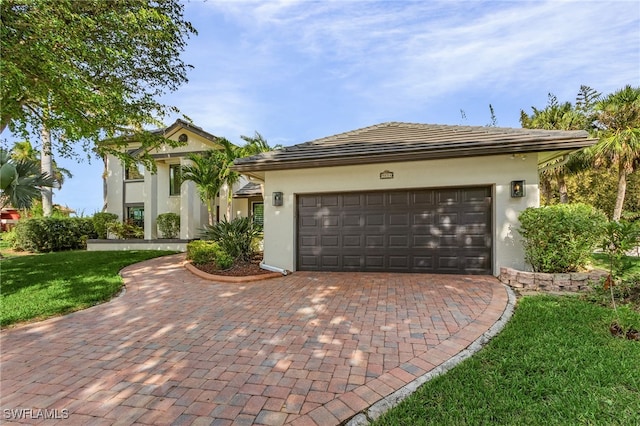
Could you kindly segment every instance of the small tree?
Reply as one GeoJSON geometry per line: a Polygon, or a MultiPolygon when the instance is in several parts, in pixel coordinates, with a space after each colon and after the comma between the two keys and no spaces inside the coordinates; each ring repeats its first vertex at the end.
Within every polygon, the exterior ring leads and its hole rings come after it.
{"type": "Polygon", "coordinates": [[[224,183],[224,170],[227,165],[227,158],[224,152],[210,150],[203,154],[190,154],[188,157],[192,164],[183,166],[181,170],[183,181],[190,181],[194,182],[200,198],[207,206],[209,225],[214,225],[214,215],[216,199],[224,183]]]}

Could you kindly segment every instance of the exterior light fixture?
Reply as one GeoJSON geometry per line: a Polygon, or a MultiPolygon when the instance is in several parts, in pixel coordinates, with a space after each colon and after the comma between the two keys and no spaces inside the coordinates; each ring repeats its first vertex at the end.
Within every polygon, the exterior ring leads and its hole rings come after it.
{"type": "Polygon", "coordinates": [[[273,192],[272,195],[272,205],[275,206],[282,206],[283,204],[283,193],[281,192],[273,192]]]}
{"type": "Polygon", "coordinates": [[[525,196],[525,181],[523,180],[513,180],[515,181],[511,181],[511,197],[514,198],[520,198],[525,196]]]}

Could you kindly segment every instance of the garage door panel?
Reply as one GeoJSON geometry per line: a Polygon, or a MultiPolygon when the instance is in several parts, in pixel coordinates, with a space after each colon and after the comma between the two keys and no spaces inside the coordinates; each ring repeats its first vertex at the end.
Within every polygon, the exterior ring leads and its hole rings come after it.
{"type": "Polygon", "coordinates": [[[324,247],[329,248],[338,248],[340,244],[339,243],[339,236],[337,235],[323,235],[321,239],[321,245],[324,249],[324,247]]]}
{"type": "Polygon", "coordinates": [[[437,205],[445,205],[460,204],[460,195],[458,190],[454,189],[444,189],[440,190],[437,190],[436,195],[437,205]]]}
{"type": "Polygon", "coordinates": [[[412,214],[413,222],[414,225],[434,225],[435,223],[435,218],[436,216],[434,212],[430,212],[422,211],[421,212],[412,214]]]}
{"type": "Polygon", "coordinates": [[[429,207],[430,210],[435,204],[434,190],[418,190],[411,193],[413,206],[420,207],[429,207]]]}
{"type": "Polygon", "coordinates": [[[298,204],[299,206],[304,208],[308,207],[310,208],[314,208],[318,206],[318,197],[309,195],[298,196],[298,204]]]}
{"type": "Polygon", "coordinates": [[[396,208],[408,207],[410,204],[410,192],[393,192],[388,194],[388,206],[389,206],[395,209],[396,208]]]}
{"type": "Polygon", "coordinates": [[[429,271],[433,272],[435,263],[435,255],[427,256],[413,256],[413,269],[421,271],[429,271]]]}
{"type": "Polygon", "coordinates": [[[359,268],[363,265],[363,261],[362,256],[358,255],[345,255],[341,257],[343,262],[343,267],[348,268],[359,268]]]}
{"type": "Polygon", "coordinates": [[[367,235],[365,236],[366,242],[366,247],[369,248],[383,248],[384,246],[384,236],[382,235],[367,235]]]}
{"type": "Polygon", "coordinates": [[[385,215],[381,213],[377,213],[379,214],[367,214],[366,217],[365,222],[367,226],[381,226],[385,224],[385,215]]]}
{"type": "Polygon", "coordinates": [[[313,248],[319,245],[319,237],[315,235],[305,235],[300,237],[300,244],[302,248],[313,248]]]}
{"type": "Polygon", "coordinates": [[[363,247],[363,243],[364,237],[360,235],[343,235],[343,246],[346,248],[359,248],[363,247]]]}
{"type": "Polygon", "coordinates": [[[359,271],[377,271],[490,274],[492,245],[491,188],[445,188],[379,192],[347,193],[298,196],[298,269],[305,270],[359,271]]]}
{"type": "Polygon", "coordinates": [[[339,262],[340,258],[338,255],[325,255],[321,256],[322,263],[321,261],[321,263],[322,267],[329,268],[335,268],[339,266],[339,262]]]}
{"type": "Polygon", "coordinates": [[[380,255],[376,255],[372,256],[366,256],[365,259],[365,266],[369,268],[384,268],[384,256],[380,255]]]}
{"type": "Polygon", "coordinates": [[[318,222],[315,217],[311,216],[302,216],[300,219],[300,226],[304,228],[307,227],[313,228],[317,227],[318,223],[318,222]]]}
{"type": "Polygon", "coordinates": [[[346,208],[357,208],[361,207],[363,203],[362,196],[358,194],[345,194],[343,197],[343,206],[346,208]]]}
{"type": "Polygon", "coordinates": [[[343,216],[343,226],[346,227],[359,227],[363,225],[365,223],[364,216],[360,214],[346,213],[343,216]]]}
{"type": "Polygon", "coordinates": [[[407,235],[389,235],[388,240],[388,247],[394,249],[400,248],[405,249],[406,249],[410,248],[409,243],[409,236],[407,235]]]}
{"type": "Polygon", "coordinates": [[[366,202],[365,203],[367,207],[379,207],[384,206],[384,204],[385,198],[383,193],[369,193],[365,195],[365,197],[366,202]]]}

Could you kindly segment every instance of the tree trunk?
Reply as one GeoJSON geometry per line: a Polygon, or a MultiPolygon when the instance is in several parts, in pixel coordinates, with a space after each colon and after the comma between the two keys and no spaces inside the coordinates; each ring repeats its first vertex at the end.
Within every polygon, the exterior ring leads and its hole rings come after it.
{"type": "Polygon", "coordinates": [[[210,198],[207,202],[208,217],[208,221],[210,226],[214,225],[213,214],[213,213],[215,206],[215,201],[212,201],[210,198]]]}
{"type": "Polygon", "coordinates": [[[615,206],[612,219],[615,221],[619,221],[621,217],[625,198],[626,193],[627,179],[627,172],[624,166],[619,161],[618,168],[619,166],[618,175],[619,173],[618,182],[618,188],[615,206]]]}
{"type": "Polygon", "coordinates": [[[568,191],[566,181],[564,175],[565,174],[559,174],[558,177],[558,183],[560,198],[560,203],[563,204],[567,204],[568,202],[568,191]]]}
{"type": "Polygon", "coordinates": [[[108,162],[107,155],[103,155],[102,159],[103,157],[104,168],[102,176],[103,182],[103,203],[102,212],[106,212],[108,207],[108,188],[107,184],[108,170],[108,162]]]}
{"type": "MultiPolygon", "coordinates": [[[[42,145],[41,152],[41,172],[46,173],[50,176],[53,176],[53,167],[52,154],[51,135],[49,129],[43,126],[41,130],[41,141],[42,145]]],[[[48,217],[52,215],[53,209],[53,187],[44,187],[41,189],[42,197],[43,216],[48,217]]]]}

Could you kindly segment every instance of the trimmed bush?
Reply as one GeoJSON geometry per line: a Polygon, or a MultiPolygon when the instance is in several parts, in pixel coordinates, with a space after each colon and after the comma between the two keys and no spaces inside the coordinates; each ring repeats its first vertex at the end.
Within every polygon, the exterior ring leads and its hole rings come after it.
{"type": "Polygon", "coordinates": [[[219,244],[222,249],[234,259],[249,260],[256,250],[257,241],[261,231],[258,227],[254,225],[250,218],[245,217],[233,219],[231,222],[223,221],[211,226],[206,226],[203,234],[205,239],[213,240],[219,244]]]}
{"type": "Polygon", "coordinates": [[[15,244],[15,248],[33,252],[48,252],[81,249],[86,248],[86,239],[97,237],[92,220],[88,218],[50,217],[44,218],[30,218],[19,221],[15,228],[16,233],[15,244]]]}
{"type": "Polygon", "coordinates": [[[126,222],[118,222],[108,223],[107,228],[108,232],[113,234],[119,239],[142,239],[144,236],[144,229],[128,221],[126,222]]]}
{"type": "Polygon", "coordinates": [[[218,269],[226,269],[232,266],[233,262],[233,258],[226,253],[216,242],[210,241],[196,240],[188,243],[186,255],[187,259],[192,261],[194,264],[199,265],[211,263],[214,263],[218,269]]]}
{"type": "Polygon", "coordinates": [[[108,224],[118,222],[118,215],[113,213],[101,212],[93,215],[92,219],[97,236],[97,238],[104,239],[108,238],[108,224]]]}
{"type": "Polygon", "coordinates": [[[160,232],[163,238],[177,238],[180,232],[180,216],[175,213],[164,213],[157,216],[157,225],[160,232]]]}
{"type": "Polygon", "coordinates": [[[606,220],[605,215],[592,207],[584,204],[562,204],[537,208],[527,208],[518,216],[522,227],[517,231],[522,235],[525,252],[525,259],[533,268],[534,272],[557,273],[575,272],[586,267],[590,260],[591,254],[601,240],[606,220]]]}

